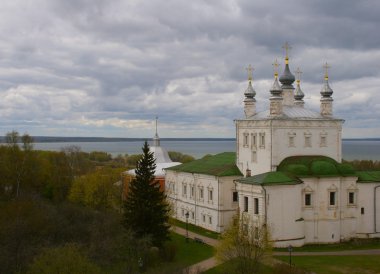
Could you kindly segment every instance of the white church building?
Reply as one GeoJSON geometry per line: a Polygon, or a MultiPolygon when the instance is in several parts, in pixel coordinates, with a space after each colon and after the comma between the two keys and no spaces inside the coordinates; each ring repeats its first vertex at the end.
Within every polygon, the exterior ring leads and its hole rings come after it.
{"type": "Polygon", "coordinates": [[[166,190],[168,198],[173,207],[173,217],[220,233],[229,225],[232,216],[238,212],[246,216],[255,228],[266,224],[275,246],[282,247],[290,245],[299,246],[309,243],[329,243],[343,241],[353,238],[367,238],[380,237],[380,171],[364,172],[357,172],[350,166],[342,163],[342,130],[343,120],[333,115],[333,91],[329,85],[328,68],[326,63],[324,81],[321,92],[320,111],[316,112],[306,108],[303,99],[304,95],[301,89],[299,75],[294,89],[295,76],[290,71],[288,53],[286,51],[284,73],[278,78],[277,68],[279,64],[274,64],[275,69],[274,82],[270,91],[269,108],[262,112],[256,112],[256,93],[253,87],[252,68],[248,68],[248,87],[245,92],[244,108],[245,118],[235,120],[236,130],[236,153],[224,153],[166,169],[166,190]]]}

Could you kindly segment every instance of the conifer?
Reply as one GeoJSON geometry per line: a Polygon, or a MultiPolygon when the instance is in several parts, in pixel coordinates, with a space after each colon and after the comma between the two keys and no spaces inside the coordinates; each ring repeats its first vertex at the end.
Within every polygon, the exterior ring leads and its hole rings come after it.
{"type": "Polygon", "coordinates": [[[151,237],[152,243],[154,246],[161,247],[165,241],[169,240],[169,227],[168,223],[169,213],[169,206],[166,200],[166,196],[162,190],[161,192],[159,182],[155,180],[154,174],[156,166],[153,152],[150,152],[148,143],[145,141],[144,145],[142,149],[143,153],[142,157],[138,162],[135,170],[136,176],[131,182],[128,189],[126,200],[124,204],[124,223],[125,228],[132,231],[138,238],[147,237],[145,236],[151,237]]]}

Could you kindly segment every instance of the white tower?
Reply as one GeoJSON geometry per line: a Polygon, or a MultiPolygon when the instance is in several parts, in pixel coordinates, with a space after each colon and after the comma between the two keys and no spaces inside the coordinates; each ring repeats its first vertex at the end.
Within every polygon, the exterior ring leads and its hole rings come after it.
{"type": "Polygon", "coordinates": [[[250,64],[246,69],[248,73],[248,82],[249,80],[248,86],[244,94],[246,98],[245,97],[244,103],[244,107],[245,117],[248,118],[256,114],[256,99],[254,98],[256,94],[256,93],[252,86],[253,76],[252,77],[253,68],[250,64]]]}
{"type": "Polygon", "coordinates": [[[329,77],[328,76],[328,69],[331,67],[326,63],[323,67],[325,70],[324,84],[320,93],[321,93],[322,98],[321,96],[320,103],[321,101],[320,108],[320,112],[322,116],[328,116],[326,117],[332,116],[333,112],[332,105],[333,101],[332,97],[333,91],[330,87],[328,81],[329,77]]]}

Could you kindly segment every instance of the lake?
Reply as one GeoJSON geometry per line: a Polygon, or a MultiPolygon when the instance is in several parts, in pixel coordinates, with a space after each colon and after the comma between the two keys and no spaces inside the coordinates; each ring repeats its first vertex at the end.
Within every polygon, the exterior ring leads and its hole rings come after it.
{"type": "MultiPolygon", "coordinates": [[[[35,143],[34,147],[38,150],[42,150],[59,151],[61,148],[73,145],[81,147],[82,151],[88,152],[95,151],[103,151],[115,156],[119,154],[140,154],[143,143],[142,139],[137,141],[101,142],[57,142],[35,143]]],[[[236,151],[236,144],[234,139],[226,140],[186,140],[174,139],[172,140],[161,140],[161,146],[165,147],[168,151],[177,151],[182,153],[191,155],[196,158],[200,158],[207,154],[216,154],[222,152],[231,152],[236,151]]],[[[362,140],[343,140],[342,146],[343,159],[348,160],[352,160],[356,159],[363,160],[380,160],[380,141],[362,140]]]]}

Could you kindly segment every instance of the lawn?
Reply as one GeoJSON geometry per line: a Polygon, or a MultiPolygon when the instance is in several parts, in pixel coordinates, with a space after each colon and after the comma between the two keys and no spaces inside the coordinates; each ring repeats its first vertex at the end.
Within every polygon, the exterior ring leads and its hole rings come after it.
{"type": "MultiPolygon", "coordinates": [[[[350,241],[333,244],[314,244],[306,245],[302,247],[293,247],[293,251],[296,252],[310,251],[311,252],[332,251],[353,250],[376,249],[380,249],[380,239],[355,239],[350,241]]],[[[279,251],[288,252],[288,248],[275,248],[274,251],[279,251]]]]}
{"type": "MultiPolygon", "coordinates": [[[[219,233],[212,231],[196,226],[192,224],[188,224],[188,230],[198,234],[201,235],[215,239],[218,239],[220,235],[219,233]]],[[[186,223],[175,219],[171,219],[170,221],[173,226],[177,226],[186,229],[186,223]]]]}
{"type": "MultiPolygon", "coordinates": [[[[203,274],[222,274],[231,273],[229,264],[230,265],[231,263],[229,262],[225,262],[227,263],[221,264],[207,271],[203,272],[203,274]]],[[[261,265],[260,268],[260,274],[269,274],[273,273],[273,268],[270,267],[265,265],[261,265]]]]}
{"type": "Polygon", "coordinates": [[[214,248],[208,245],[194,242],[195,241],[190,240],[186,243],[186,238],[182,236],[172,232],[170,237],[175,244],[176,248],[176,254],[175,261],[170,263],[163,263],[154,269],[150,269],[147,273],[153,274],[162,273],[183,273],[180,270],[201,261],[208,259],[214,255],[214,248]]]}
{"type": "MultiPolygon", "coordinates": [[[[380,272],[380,262],[379,264],[380,256],[378,255],[357,255],[353,256],[292,256],[292,262],[296,266],[303,269],[319,274],[340,274],[344,273],[357,274],[374,274],[380,272]]],[[[275,256],[275,258],[285,262],[286,264],[290,258],[288,256],[275,256]]]]}

